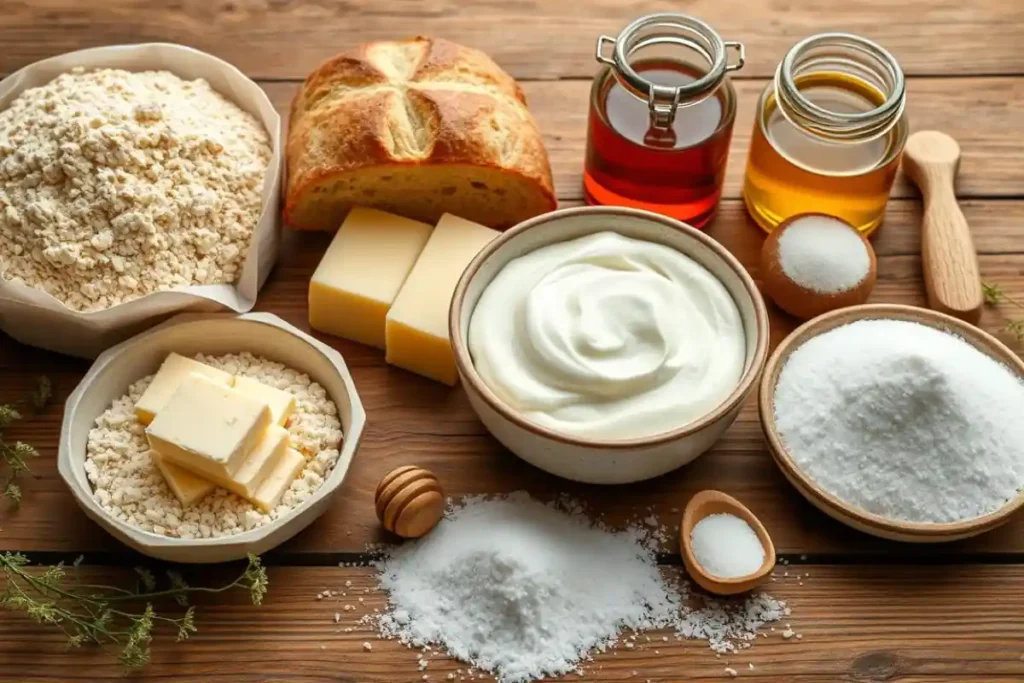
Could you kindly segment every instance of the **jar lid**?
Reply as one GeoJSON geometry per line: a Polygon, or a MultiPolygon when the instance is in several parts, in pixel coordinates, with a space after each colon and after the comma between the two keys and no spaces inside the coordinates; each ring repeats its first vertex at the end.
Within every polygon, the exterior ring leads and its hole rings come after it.
{"type": "Polygon", "coordinates": [[[635,96],[648,102],[653,127],[663,129],[671,128],[678,107],[696,104],[711,95],[721,84],[728,72],[742,68],[745,61],[745,50],[742,43],[734,41],[723,41],[720,35],[706,23],[688,15],[673,13],[659,13],[640,17],[624,28],[617,37],[601,35],[596,43],[596,60],[611,67],[621,84],[635,96]],[[688,48],[705,58],[710,68],[701,78],[680,86],[669,86],[657,84],[643,77],[629,62],[631,55],[641,49],[660,44],[668,44],[688,48]],[[728,64],[727,52],[730,47],[738,52],[737,63],[728,64]],[[604,54],[604,47],[607,42],[614,46],[610,57],[604,54]]]}

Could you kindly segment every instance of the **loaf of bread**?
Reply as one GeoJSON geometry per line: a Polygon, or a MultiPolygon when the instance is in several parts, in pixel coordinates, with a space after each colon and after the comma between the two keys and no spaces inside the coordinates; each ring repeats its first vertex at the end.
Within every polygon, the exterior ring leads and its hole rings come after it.
{"type": "Polygon", "coordinates": [[[506,228],[528,218],[556,208],[548,158],[540,135],[517,83],[482,52],[442,40],[419,37],[406,40],[368,43],[334,57],[310,74],[293,100],[287,148],[288,178],[285,211],[287,223],[296,228],[335,230],[353,205],[370,206],[433,224],[446,212],[495,228],[506,228]]]}

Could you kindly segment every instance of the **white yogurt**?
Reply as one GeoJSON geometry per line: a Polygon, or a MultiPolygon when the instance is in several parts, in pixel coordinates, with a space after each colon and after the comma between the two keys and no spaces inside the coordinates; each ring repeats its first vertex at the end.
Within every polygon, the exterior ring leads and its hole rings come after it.
{"type": "Polygon", "coordinates": [[[746,347],[743,324],[737,307],[726,288],[699,263],[669,247],[607,231],[540,248],[508,262],[485,289],[473,312],[468,331],[469,350],[480,378],[504,402],[538,424],[562,433],[594,439],[617,440],[645,437],[681,428],[713,410],[735,389],[743,372],[746,347]]]}

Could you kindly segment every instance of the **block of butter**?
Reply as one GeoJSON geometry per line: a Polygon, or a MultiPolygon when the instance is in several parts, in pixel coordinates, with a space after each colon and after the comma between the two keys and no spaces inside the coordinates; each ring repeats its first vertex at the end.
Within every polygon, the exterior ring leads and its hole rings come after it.
{"type": "Polygon", "coordinates": [[[453,292],[464,270],[481,249],[499,234],[496,230],[444,213],[386,316],[386,362],[453,386],[458,378],[451,347],[448,330],[448,316],[453,292]]]}
{"type": "Polygon", "coordinates": [[[287,491],[306,463],[304,456],[293,448],[288,448],[275,467],[268,475],[259,487],[255,495],[251,499],[252,503],[265,512],[269,512],[278,505],[283,495],[287,491]]]}
{"type": "Polygon", "coordinates": [[[215,484],[175,464],[165,460],[159,453],[155,453],[154,458],[168,486],[184,507],[189,507],[203,498],[215,488],[215,484]]]}
{"type": "Polygon", "coordinates": [[[334,237],[310,281],[308,295],[309,325],[316,330],[380,348],[385,346],[385,316],[433,230],[431,225],[372,209],[357,207],[351,210],[334,237]]]}
{"type": "Polygon", "coordinates": [[[248,453],[262,437],[270,423],[270,409],[266,402],[257,400],[199,374],[188,374],[145,431],[151,447],[164,458],[199,475],[229,479],[236,473],[248,453]]]}
{"type": "Polygon", "coordinates": [[[223,385],[230,385],[232,378],[231,374],[172,352],[164,361],[148,387],[135,406],[136,416],[142,424],[148,425],[174,392],[181,381],[191,373],[200,374],[223,385]]]}
{"type": "Polygon", "coordinates": [[[266,402],[271,410],[271,423],[284,427],[296,407],[296,397],[289,392],[269,386],[249,377],[238,375],[233,378],[232,387],[252,398],[266,402]]]}

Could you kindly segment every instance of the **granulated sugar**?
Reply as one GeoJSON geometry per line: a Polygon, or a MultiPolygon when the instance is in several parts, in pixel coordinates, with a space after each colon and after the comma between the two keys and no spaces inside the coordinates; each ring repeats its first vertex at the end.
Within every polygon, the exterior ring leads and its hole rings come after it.
{"type": "Polygon", "coordinates": [[[745,520],[727,513],[710,514],[699,521],[694,527],[691,533],[691,546],[696,561],[709,573],[715,576],[728,579],[750,575],[760,568],[765,558],[765,552],[755,532],[745,520]]]}
{"type": "Polygon", "coordinates": [[[719,653],[755,638],[757,628],[766,621],[782,617],[780,603],[760,595],[731,606],[715,602],[696,612],[687,606],[688,586],[677,587],[665,578],[647,544],[649,529],[644,523],[617,533],[595,524],[576,507],[570,513],[538,502],[521,492],[504,498],[468,500],[463,506],[450,509],[445,519],[425,538],[395,548],[378,564],[380,585],[390,594],[388,610],[373,618],[382,634],[416,647],[443,645],[452,656],[491,674],[504,683],[519,683],[578,670],[591,653],[614,644],[622,631],[672,627],[687,637],[706,638],[719,653]]]}
{"type": "Polygon", "coordinates": [[[774,400],[776,427],[789,455],[808,476],[842,500],[888,518],[918,522],[953,522],[977,517],[998,509],[1024,485],[1024,385],[1011,371],[957,337],[917,323],[892,320],[863,320],[833,329],[806,342],[790,356],[780,374],[774,400]]]}
{"type": "Polygon", "coordinates": [[[836,219],[818,215],[811,215],[795,220],[783,230],[779,238],[778,247],[779,263],[783,271],[792,281],[808,290],[824,294],[834,294],[850,290],[860,284],[869,274],[871,262],[868,250],[861,239],[851,227],[836,219]]]}

